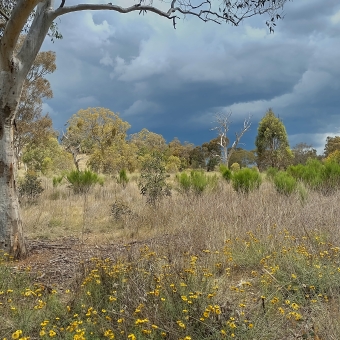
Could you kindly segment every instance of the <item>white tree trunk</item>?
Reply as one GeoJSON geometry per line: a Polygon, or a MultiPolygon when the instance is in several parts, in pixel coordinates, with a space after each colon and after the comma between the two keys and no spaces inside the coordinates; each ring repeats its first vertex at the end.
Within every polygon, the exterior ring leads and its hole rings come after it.
{"type": "Polygon", "coordinates": [[[20,81],[17,77],[14,68],[11,72],[1,72],[0,77],[0,248],[16,258],[25,256],[27,252],[23,236],[22,223],[16,185],[16,159],[14,151],[13,130],[13,122],[21,92],[20,81]]]}

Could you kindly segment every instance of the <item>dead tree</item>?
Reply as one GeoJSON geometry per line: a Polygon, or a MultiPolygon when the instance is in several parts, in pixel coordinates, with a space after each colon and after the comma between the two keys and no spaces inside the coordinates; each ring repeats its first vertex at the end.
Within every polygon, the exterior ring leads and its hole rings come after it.
{"type": "Polygon", "coordinates": [[[236,138],[231,147],[228,150],[228,146],[230,141],[227,135],[229,130],[232,123],[231,119],[232,113],[231,111],[226,114],[219,113],[215,115],[215,120],[214,122],[218,125],[210,130],[216,130],[220,139],[219,144],[221,148],[221,159],[222,163],[228,167],[230,158],[233,153],[236,149],[242,137],[246,131],[248,131],[251,125],[251,120],[250,122],[251,117],[250,115],[245,119],[243,123],[243,127],[241,131],[235,133],[236,138]]]}

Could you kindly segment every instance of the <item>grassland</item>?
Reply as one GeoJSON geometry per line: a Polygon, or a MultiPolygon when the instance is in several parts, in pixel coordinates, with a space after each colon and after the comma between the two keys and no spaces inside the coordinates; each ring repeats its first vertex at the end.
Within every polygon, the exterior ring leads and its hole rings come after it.
{"type": "Polygon", "coordinates": [[[32,263],[29,258],[24,262],[12,262],[5,253],[1,255],[0,274],[0,339],[143,339],[199,340],[203,339],[276,340],[293,339],[340,340],[340,230],[340,191],[327,196],[309,190],[303,195],[296,193],[289,197],[277,193],[270,181],[264,181],[259,190],[246,195],[236,193],[229,184],[220,180],[217,189],[198,195],[185,195],[173,190],[173,197],[165,198],[155,207],[146,204],[133,180],[124,188],[113,181],[107,181],[103,187],[97,186],[86,196],[75,195],[65,186],[53,189],[49,180],[44,181],[45,191],[36,203],[22,202],[26,236],[30,240],[52,241],[64,237],[74,237],[85,248],[93,248],[107,244],[122,244],[121,250],[107,256],[85,258],[77,273],[76,278],[69,287],[54,285],[47,287],[31,274],[32,263]]]}

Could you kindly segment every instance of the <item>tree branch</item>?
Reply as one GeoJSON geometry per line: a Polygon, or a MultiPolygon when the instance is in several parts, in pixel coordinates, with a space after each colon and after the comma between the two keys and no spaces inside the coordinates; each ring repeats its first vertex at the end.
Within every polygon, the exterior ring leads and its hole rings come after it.
{"type": "Polygon", "coordinates": [[[0,8],[0,13],[8,22],[9,20],[9,16],[5,13],[3,9],[0,8]]]}
{"type": "Polygon", "coordinates": [[[110,10],[115,11],[121,13],[129,13],[135,11],[147,11],[152,12],[169,19],[172,19],[171,13],[173,12],[171,9],[167,12],[162,11],[152,6],[138,4],[125,8],[118,6],[110,4],[80,4],[74,6],[60,7],[55,10],[52,15],[54,19],[62,15],[73,12],[88,10],[110,10]]]}
{"type": "Polygon", "coordinates": [[[237,134],[237,132],[235,133],[236,137],[235,141],[233,143],[228,155],[227,164],[228,164],[230,158],[233,153],[236,149],[241,139],[245,132],[247,132],[251,126],[251,115],[249,115],[244,121],[243,129],[239,132],[237,134]]]}
{"type": "Polygon", "coordinates": [[[10,70],[12,66],[11,65],[10,60],[20,34],[31,13],[39,2],[43,0],[18,0],[8,20],[1,40],[0,53],[0,59],[2,63],[2,68],[6,68],[10,70]]]}
{"type": "Polygon", "coordinates": [[[33,22],[32,23],[22,46],[17,56],[21,61],[23,66],[21,72],[23,74],[26,76],[38,53],[44,40],[53,21],[53,15],[54,11],[52,9],[53,0],[34,0],[40,2],[37,7],[33,22]]]}

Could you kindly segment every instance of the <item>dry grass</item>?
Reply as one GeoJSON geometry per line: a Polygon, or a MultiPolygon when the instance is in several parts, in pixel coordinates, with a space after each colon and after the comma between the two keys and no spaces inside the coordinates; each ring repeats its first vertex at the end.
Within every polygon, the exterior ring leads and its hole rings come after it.
{"type": "Polygon", "coordinates": [[[303,203],[298,194],[288,197],[278,194],[273,188],[271,182],[264,182],[258,191],[251,193],[247,196],[236,193],[229,184],[221,182],[217,191],[199,196],[182,195],[174,190],[171,198],[166,198],[155,207],[148,206],[139,192],[135,182],[130,182],[125,189],[113,181],[109,181],[103,187],[97,186],[87,196],[75,195],[65,185],[54,190],[49,182],[45,184],[46,189],[35,205],[23,203],[23,217],[27,238],[57,238],[61,236],[82,236],[89,242],[114,242],[119,240],[144,239],[156,237],[166,234],[182,235],[183,242],[202,248],[218,246],[227,238],[234,238],[250,231],[266,237],[270,234],[274,236],[281,230],[286,229],[298,235],[307,235],[315,231],[331,236],[335,243],[339,243],[340,239],[338,224],[340,220],[339,192],[331,196],[323,196],[316,192],[308,192],[308,199],[303,203]],[[111,206],[117,201],[128,207],[131,213],[122,213],[121,218],[116,221],[111,214],[111,206]]]}

